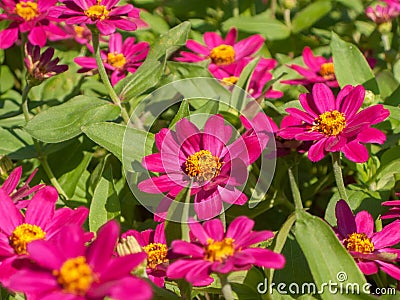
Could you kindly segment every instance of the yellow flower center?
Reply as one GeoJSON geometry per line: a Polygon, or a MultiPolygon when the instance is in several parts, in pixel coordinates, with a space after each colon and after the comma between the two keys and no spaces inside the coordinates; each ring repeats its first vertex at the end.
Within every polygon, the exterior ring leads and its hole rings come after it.
{"type": "Polygon", "coordinates": [[[370,239],[363,233],[353,233],[348,236],[348,238],[344,240],[344,244],[348,251],[353,251],[365,254],[368,254],[374,252],[374,245],[370,239]]]}
{"type": "Polygon", "coordinates": [[[84,14],[88,17],[93,21],[99,20],[103,20],[108,18],[109,11],[107,10],[106,6],[102,5],[100,5],[101,0],[98,0],[96,5],[90,6],[86,11],[85,9],[84,14]]]}
{"type": "Polygon", "coordinates": [[[335,75],[334,70],[334,64],[331,62],[327,63],[323,63],[320,68],[320,70],[319,72],[321,76],[327,79],[333,79],[335,75]]]}
{"type": "Polygon", "coordinates": [[[16,227],[15,229],[9,238],[11,246],[13,247],[15,252],[20,255],[27,254],[27,244],[35,240],[45,239],[46,234],[39,226],[25,223],[16,227]]]}
{"type": "Polygon", "coordinates": [[[234,246],[234,239],[230,238],[225,238],[221,241],[214,241],[213,239],[209,238],[207,241],[207,245],[205,251],[206,255],[206,259],[212,262],[218,261],[221,262],[227,258],[233,255],[235,251],[234,246]]]}
{"type": "Polygon", "coordinates": [[[186,159],[185,166],[186,173],[191,177],[196,179],[198,182],[202,182],[210,180],[217,176],[220,172],[222,164],[217,157],[212,155],[210,151],[206,150],[201,150],[190,156],[186,159]]]}
{"type": "Polygon", "coordinates": [[[151,243],[148,245],[143,247],[143,249],[147,254],[147,266],[152,269],[156,268],[157,265],[168,262],[167,256],[167,252],[168,250],[166,245],[161,243],[151,243]]]}
{"type": "Polygon", "coordinates": [[[20,1],[22,2],[17,3],[15,9],[15,13],[27,21],[29,21],[35,18],[39,15],[37,3],[29,1],[25,2],[24,2],[20,1]]]}
{"type": "Polygon", "coordinates": [[[234,76],[229,76],[231,77],[226,77],[221,80],[223,84],[228,85],[226,86],[231,86],[237,83],[239,79],[238,77],[234,76]]]}
{"type": "Polygon", "coordinates": [[[235,51],[233,47],[229,45],[222,44],[212,49],[209,56],[214,64],[219,65],[228,65],[233,63],[235,59],[235,51]]]}
{"type": "Polygon", "coordinates": [[[329,111],[322,114],[317,118],[315,119],[312,127],[312,131],[317,131],[326,135],[327,136],[335,136],[341,133],[346,127],[346,119],[344,114],[336,110],[332,110],[334,111],[329,111]]]}
{"type": "Polygon", "coordinates": [[[126,63],[126,59],[124,55],[121,53],[108,53],[107,58],[107,63],[118,69],[119,69],[123,68],[126,63]]]}
{"type": "Polygon", "coordinates": [[[83,26],[75,25],[73,27],[76,34],[80,39],[81,37],[82,39],[83,35],[85,28],[83,26]]]}
{"type": "Polygon", "coordinates": [[[64,291],[78,295],[85,295],[91,286],[94,279],[94,275],[91,267],[86,263],[86,259],[83,255],[78,257],[69,259],[65,261],[60,270],[54,270],[53,275],[57,277],[57,282],[63,287],[64,291]]]}

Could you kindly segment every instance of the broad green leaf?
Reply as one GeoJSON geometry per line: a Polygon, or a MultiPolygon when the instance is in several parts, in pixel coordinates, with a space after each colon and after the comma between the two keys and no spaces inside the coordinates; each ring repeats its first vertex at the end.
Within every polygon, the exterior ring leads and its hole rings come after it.
{"type": "Polygon", "coordinates": [[[0,68],[0,79],[1,77],[0,86],[0,94],[5,93],[6,91],[11,89],[14,85],[14,77],[12,73],[7,65],[1,65],[0,68]]]}
{"type": "Polygon", "coordinates": [[[33,145],[33,142],[29,135],[28,135],[23,131],[19,129],[8,129],[0,128],[0,141],[1,139],[0,148],[0,155],[4,154],[8,155],[12,159],[24,159],[36,157],[37,153],[33,145]]]}
{"type": "Polygon", "coordinates": [[[356,46],[343,40],[336,34],[332,33],[331,47],[332,51],[335,74],[340,86],[342,87],[349,84],[354,86],[361,84],[367,89],[372,91],[375,94],[379,94],[379,89],[374,76],[364,56],[356,46]]]}
{"type": "Polygon", "coordinates": [[[151,30],[159,34],[162,34],[169,30],[169,26],[165,19],[160,16],[152,14],[144,10],[141,10],[140,15],[141,19],[150,25],[151,30]]]}
{"type": "Polygon", "coordinates": [[[354,0],[350,1],[346,0],[335,0],[338,2],[349,8],[354,10],[358,13],[360,13],[364,11],[364,6],[362,0],[354,0]]]}
{"type": "MultiPolygon", "coordinates": [[[[296,211],[296,222],[295,233],[296,239],[300,246],[306,258],[316,284],[320,287],[325,283],[333,282],[338,284],[343,283],[357,283],[362,291],[362,286],[366,283],[366,279],[357,266],[354,260],[341,244],[330,226],[321,219],[304,211],[296,211]],[[345,273],[347,278],[344,282],[338,279],[339,275],[345,273]]],[[[327,289],[321,296],[322,299],[338,299],[337,295],[329,293],[327,289]]]]}
{"type": "Polygon", "coordinates": [[[180,120],[184,118],[189,116],[190,114],[188,101],[187,100],[183,100],[177,113],[173,120],[171,122],[169,126],[169,128],[173,128],[176,123],[180,120]]]}
{"type": "Polygon", "coordinates": [[[78,96],[65,103],[48,109],[38,114],[25,126],[25,130],[33,137],[41,141],[48,143],[56,143],[68,140],[80,134],[82,126],[102,121],[111,120],[117,118],[120,112],[119,108],[111,103],[94,97],[78,96]]]}
{"type": "Polygon", "coordinates": [[[383,70],[383,71],[377,74],[376,78],[377,84],[378,84],[381,97],[384,99],[392,94],[399,86],[399,84],[392,74],[389,70],[383,70]]]}
{"type": "Polygon", "coordinates": [[[332,7],[331,1],[321,0],[323,1],[317,1],[312,3],[296,14],[293,19],[292,24],[292,29],[294,33],[298,33],[312,26],[312,25],[331,11],[332,7]]]}

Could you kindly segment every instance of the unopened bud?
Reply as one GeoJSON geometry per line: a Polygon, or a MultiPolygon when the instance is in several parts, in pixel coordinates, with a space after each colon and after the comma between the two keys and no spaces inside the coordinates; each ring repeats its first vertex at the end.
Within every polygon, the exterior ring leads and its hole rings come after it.
{"type": "MultiPolygon", "coordinates": [[[[139,244],[135,237],[131,236],[127,236],[126,238],[122,238],[120,242],[117,245],[116,249],[119,256],[125,256],[131,254],[139,253],[144,251],[143,250],[142,248],[139,244]]],[[[147,267],[147,259],[144,260],[144,261],[133,270],[132,269],[132,274],[136,275],[140,277],[147,277],[146,269],[147,267]]]]}

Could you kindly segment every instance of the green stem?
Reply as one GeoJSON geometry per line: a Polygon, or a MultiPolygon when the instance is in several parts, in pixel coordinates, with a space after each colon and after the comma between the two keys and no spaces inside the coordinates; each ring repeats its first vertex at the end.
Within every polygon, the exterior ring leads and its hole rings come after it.
{"type": "Polygon", "coordinates": [[[334,175],[340,198],[345,200],[347,201],[348,199],[343,179],[343,176],[341,166],[340,152],[331,152],[332,160],[334,175]]]}
{"type": "Polygon", "coordinates": [[[223,274],[219,274],[219,279],[220,277],[222,289],[221,290],[223,295],[225,299],[226,300],[234,300],[232,289],[230,283],[228,282],[227,275],[223,274]]]}
{"type": "Polygon", "coordinates": [[[92,30],[93,41],[93,45],[95,53],[95,57],[98,68],[98,71],[102,81],[110,97],[114,104],[120,107],[121,111],[121,115],[125,123],[128,124],[129,122],[129,115],[125,108],[123,107],[120,99],[116,93],[115,92],[111,84],[103,63],[101,56],[99,38],[100,38],[99,34],[95,28],[94,30],[92,30]]]}
{"type": "Polygon", "coordinates": [[[284,17],[285,23],[287,26],[287,27],[291,29],[292,28],[291,17],[291,13],[290,9],[285,9],[284,12],[284,17]]]}
{"type": "Polygon", "coordinates": [[[238,17],[239,15],[239,4],[238,0],[233,0],[233,17],[238,17]]]}
{"type": "Polygon", "coordinates": [[[298,187],[297,178],[297,172],[298,166],[296,165],[294,166],[289,168],[288,171],[289,178],[292,194],[294,201],[296,209],[299,210],[303,209],[303,206],[300,192],[298,187]]]}
{"type": "MultiPolygon", "coordinates": [[[[32,138],[35,148],[38,154],[38,159],[40,162],[43,168],[51,183],[57,190],[60,196],[61,195],[67,201],[68,197],[57,180],[49,165],[47,160],[47,156],[43,153],[41,146],[38,140],[32,138]]],[[[22,98],[22,109],[25,120],[27,123],[30,119],[30,117],[28,105],[28,94],[31,88],[31,84],[26,84],[26,85],[23,91],[22,98]]]]}

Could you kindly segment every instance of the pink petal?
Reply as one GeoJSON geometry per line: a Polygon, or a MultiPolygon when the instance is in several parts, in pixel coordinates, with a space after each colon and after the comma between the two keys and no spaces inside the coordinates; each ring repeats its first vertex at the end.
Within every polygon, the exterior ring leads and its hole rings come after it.
{"type": "Polygon", "coordinates": [[[39,265],[49,270],[59,270],[64,262],[63,257],[56,247],[53,244],[43,240],[38,240],[28,243],[27,247],[30,257],[39,265]]]}
{"type": "Polygon", "coordinates": [[[362,211],[356,214],[355,220],[357,227],[357,232],[360,233],[364,233],[370,238],[372,237],[374,229],[374,221],[371,215],[366,211],[362,211]]]}
{"type": "Polygon", "coordinates": [[[11,27],[11,26],[1,31],[0,32],[0,49],[6,49],[10,47],[17,41],[18,37],[18,31],[19,33],[18,27],[11,27]]]}
{"type": "Polygon", "coordinates": [[[392,264],[381,261],[377,261],[377,262],[379,265],[381,270],[388,274],[397,280],[400,280],[400,269],[396,266],[392,264]]]}
{"type": "Polygon", "coordinates": [[[335,110],[336,107],[335,102],[335,98],[332,91],[331,90],[328,86],[322,83],[317,83],[313,86],[312,93],[314,101],[319,113],[321,114],[328,111],[335,110]]]}
{"type": "Polygon", "coordinates": [[[315,57],[310,47],[305,47],[303,50],[303,51],[302,55],[304,63],[312,70],[315,72],[319,72],[321,68],[321,65],[326,62],[325,61],[323,58],[321,61],[321,57],[315,57]]]}
{"type": "Polygon", "coordinates": [[[336,205],[335,209],[335,213],[337,221],[337,228],[342,237],[345,238],[350,234],[357,232],[357,228],[354,216],[349,206],[345,200],[339,200],[336,205]]]}
{"type": "Polygon", "coordinates": [[[12,192],[14,191],[18,184],[21,178],[22,172],[22,167],[20,166],[13,170],[0,188],[4,190],[6,194],[11,195],[12,192]]]}
{"type": "Polygon", "coordinates": [[[153,298],[152,288],[149,283],[142,279],[138,278],[131,276],[133,277],[127,277],[119,280],[114,283],[109,290],[108,296],[113,299],[117,300],[121,300],[130,299],[134,295],[135,300],[149,300],[153,298]]]}
{"type": "Polygon", "coordinates": [[[190,257],[196,258],[200,258],[204,257],[205,253],[203,248],[199,246],[192,243],[186,242],[187,241],[174,240],[171,245],[173,252],[178,254],[192,256],[190,257]]]}
{"type": "Polygon", "coordinates": [[[222,200],[223,201],[227,203],[238,205],[244,205],[248,200],[247,196],[241,191],[237,189],[234,187],[230,187],[226,186],[224,187],[218,186],[218,191],[222,200]]]}
{"type": "Polygon", "coordinates": [[[208,48],[193,40],[188,40],[186,43],[186,47],[191,50],[197,53],[204,54],[202,55],[208,56],[210,52],[210,51],[208,48]]]}
{"type": "Polygon", "coordinates": [[[238,33],[236,27],[235,29],[234,27],[230,29],[226,36],[225,40],[225,44],[233,46],[237,38],[238,33]]]}
{"type": "Polygon", "coordinates": [[[362,261],[358,261],[357,264],[361,271],[366,275],[370,275],[374,274],[378,272],[378,268],[375,262],[362,261]]]}
{"type": "Polygon", "coordinates": [[[342,150],[345,156],[350,160],[357,163],[362,163],[367,161],[369,156],[367,148],[365,146],[361,144],[357,141],[353,141],[353,142],[348,143],[342,150]]]}
{"type": "Polygon", "coordinates": [[[105,35],[109,35],[115,32],[116,30],[116,28],[113,21],[100,21],[102,22],[97,22],[96,25],[99,30],[101,34],[105,35]]]}
{"type": "Polygon", "coordinates": [[[212,49],[220,45],[224,44],[224,42],[220,35],[214,32],[206,32],[203,37],[204,39],[204,41],[208,47],[208,48],[212,49]]]}
{"type": "Polygon", "coordinates": [[[205,230],[201,224],[196,221],[189,223],[190,230],[193,235],[204,245],[208,244],[207,243],[207,240],[210,238],[208,234],[205,230]]]}
{"type": "Polygon", "coordinates": [[[44,47],[46,43],[47,37],[46,31],[44,30],[43,26],[35,26],[30,32],[28,36],[28,39],[33,45],[37,45],[41,47],[44,47]]]}
{"type": "Polygon", "coordinates": [[[15,206],[11,198],[6,194],[4,190],[0,189],[0,230],[4,232],[6,235],[10,236],[11,234],[17,226],[23,223],[23,217],[19,210],[15,206]]]}
{"type": "Polygon", "coordinates": [[[203,225],[203,226],[209,237],[213,239],[215,241],[221,241],[224,237],[224,228],[222,223],[221,220],[217,219],[213,219],[213,220],[206,221],[203,225]]]}
{"type": "Polygon", "coordinates": [[[341,104],[340,111],[344,113],[345,114],[347,118],[351,118],[360,108],[364,100],[365,94],[365,90],[363,86],[359,85],[358,85],[351,91],[349,93],[343,100],[341,104]]]}
{"type": "Polygon", "coordinates": [[[310,147],[308,154],[308,157],[312,162],[316,162],[322,160],[325,156],[326,154],[324,150],[325,148],[325,144],[326,140],[324,139],[318,141],[310,147]]]}
{"type": "Polygon", "coordinates": [[[246,235],[253,229],[255,222],[247,217],[245,216],[241,216],[234,219],[229,226],[226,233],[226,237],[230,237],[236,240],[237,239],[246,235]]]}
{"type": "Polygon", "coordinates": [[[314,118],[307,113],[296,108],[287,108],[286,111],[287,112],[293,117],[310,124],[313,124],[315,118],[314,118]]]}
{"type": "Polygon", "coordinates": [[[144,252],[139,252],[137,253],[131,254],[120,257],[117,257],[110,259],[105,269],[103,269],[99,279],[101,282],[105,282],[120,279],[125,276],[128,276],[131,272],[133,270],[142,263],[144,262],[148,255],[144,252]]]}
{"type": "Polygon", "coordinates": [[[51,220],[54,214],[55,208],[55,204],[58,199],[58,194],[56,189],[50,186],[47,186],[37,192],[31,200],[26,212],[25,218],[25,222],[31,224],[37,225],[44,230],[51,220]]]}
{"type": "MultiPolygon", "coordinates": [[[[112,25],[122,30],[129,31],[133,31],[137,29],[137,25],[132,21],[125,19],[121,19],[113,21],[112,20],[112,25]]],[[[110,24],[111,26],[111,21],[110,24]]]]}
{"type": "Polygon", "coordinates": [[[400,221],[398,220],[396,221],[391,223],[386,226],[380,231],[376,233],[375,234],[372,238],[371,240],[373,243],[376,249],[385,248],[385,247],[392,246],[400,242],[400,221]]]}
{"type": "Polygon", "coordinates": [[[357,135],[357,139],[361,142],[364,143],[372,143],[383,144],[386,140],[386,135],[381,131],[375,128],[367,128],[363,130],[357,135]]]}
{"type": "Polygon", "coordinates": [[[9,286],[12,290],[17,291],[22,291],[26,293],[43,293],[49,291],[55,290],[59,287],[55,277],[50,272],[36,271],[31,270],[27,269],[23,269],[10,278],[10,282],[9,286]]]}
{"type": "Polygon", "coordinates": [[[197,215],[200,220],[204,220],[212,218],[220,214],[222,210],[222,200],[217,190],[207,193],[202,191],[196,194],[195,199],[194,208],[197,215]]]}
{"type": "Polygon", "coordinates": [[[255,248],[250,248],[243,250],[244,253],[252,255],[255,259],[255,265],[265,267],[265,268],[282,269],[284,266],[286,261],[284,256],[282,254],[276,253],[267,249],[255,248]]]}
{"type": "Polygon", "coordinates": [[[260,49],[263,44],[265,40],[261,35],[254,35],[240,41],[234,45],[235,53],[235,60],[238,60],[243,58],[254,54],[260,49]]]}

